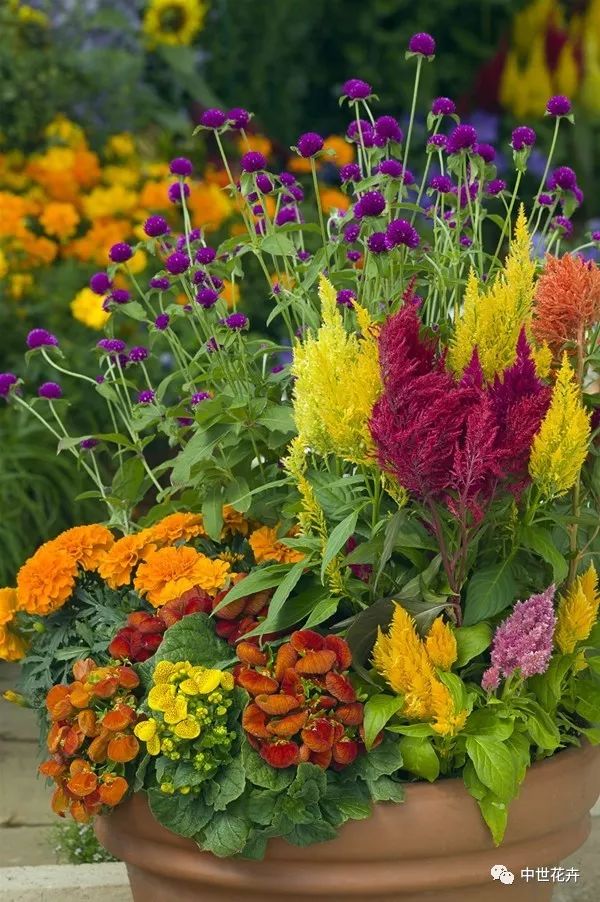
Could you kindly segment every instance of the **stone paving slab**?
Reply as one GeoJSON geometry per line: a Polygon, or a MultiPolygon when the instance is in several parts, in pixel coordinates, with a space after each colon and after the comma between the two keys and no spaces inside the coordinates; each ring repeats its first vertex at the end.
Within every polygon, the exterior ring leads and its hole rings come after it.
{"type": "Polygon", "coordinates": [[[95,865],[53,866],[35,867],[0,868],[0,899],[4,902],[61,902],[65,899],[75,899],[79,902],[132,902],[132,896],[129,888],[125,866],[121,864],[101,864],[95,865]]]}

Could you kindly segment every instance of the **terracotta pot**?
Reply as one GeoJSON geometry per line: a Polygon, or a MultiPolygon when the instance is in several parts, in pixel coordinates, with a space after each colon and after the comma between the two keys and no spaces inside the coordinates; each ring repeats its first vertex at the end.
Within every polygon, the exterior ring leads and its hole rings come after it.
{"type": "Polygon", "coordinates": [[[590,830],[590,810],[600,794],[600,750],[589,746],[565,751],[531,768],[510,811],[507,833],[502,847],[495,849],[475,803],[458,779],[442,780],[433,784],[417,783],[408,785],[404,804],[379,803],[369,819],[346,823],[335,840],[299,849],[279,839],[270,841],[264,862],[219,858],[200,851],[193,841],[179,837],[158,824],[149,811],[144,794],[134,796],[108,816],[96,819],[96,832],[101,843],[113,854],[126,862],[135,902],[302,902],[308,900],[364,902],[419,902],[429,899],[439,902],[489,902],[504,900],[532,902],[551,899],[553,884],[521,879],[521,869],[556,865],[585,842],[590,830]],[[489,871],[494,864],[504,864],[516,877],[511,886],[493,880],[489,871]]]}

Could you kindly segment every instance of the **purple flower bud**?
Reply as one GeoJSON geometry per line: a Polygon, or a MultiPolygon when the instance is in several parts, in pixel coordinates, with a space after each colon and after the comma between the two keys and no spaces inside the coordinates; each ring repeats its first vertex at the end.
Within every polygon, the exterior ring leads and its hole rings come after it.
{"type": "Polygon", "coordinates": [[[27,347],[30,349],[36,349],[45,346],[58,346],[58,339],[50,332],[42,328],[35,328],[28,333],[26,341],[27,347]]]}
{"type": "Polygon", "coordinates": [[[182,157],[177,157],[172,159],[169,165],[169,169],[172,174],[183,177],[188,177],[192,175],[193,169],[193,164],[188,158],[182,157]]]}
{"type": "Polygon", "coordinates": [[[295,206],[285,206],[279,210],[275,218],[275,223],[278,227],[288,223],[297,223],[300,221],[298,211],[295,206]]]}
{"type": "Polygon", "coordinates": [[[94,377],[96,383],[100,385],[100,384],[104,384],[105,380],[105,376],[103,374],[99,374],[94,377]]]}
{"type": "Polygon", "coordinates": [[[453,190],[454,186],[451,178],[445,175],[438,175],[440,176],[435,176],[430,179],[428,187],[440,193],[446,194],[451,192],[453,190]]]}
{"type": "Polygon", "coordinates": [[[290,173],[284,171],[280,173],[279,178],[281,184],[287,187],[292,186],[296,184],[296,178],[290,173]]]}
{"type": "Polygon", "coordinates": [[[600,230],[595,230],[591,232],[591,239],[596,242],[600,242],[600,230]]]}
{"type": "Polygon", "coordinates": [[[432,100],[431,110],[433,114],[437,116],[450,115],[456,113],[456,105],[452,99],[445,97],[439,97],[432,100]]]}
{"type": "Polygon", "coordinates": [[[360,144],[361,140],[365,147],[372,147],[375,141],[376,134],[375,130],[371,124],[365,120],[353,120],[349,125],[347,129],[346,135],[349,141],[360,144]]]}
{"type": "Polygon", "coordinates": [[[341,95],[347,97],[352,100],[365,99],[372,94],[372,88],[367,82],[357,78],[353,78],[346,81],[342,86],[341,95]]]}
{"type": "Polygon", "coordinates": [[[170,288],[170,280],[166,277],[154,277],[150,279],[149,284],[150,288],[165,291],[170,288]]]}
{"type": "Polygon", "coordinates": [[[80,444],[80,448],[85,451],[91,450],[96,447],[100,443],[97,439],[89,437],[91,438],[86,438],[81,440],[80,444]]]}
{"type": "Polygon", "coordinates": [[[315,156],[323,148],[324,142],[322,136],[315,132],[308,132],[303,134],[298,138],[297,145],[298,151],[303,158],[309,158],[315,156]]]}
{"type": "Polygon", "coordinates": [[[170,321],[170,315],[164,313],[157,316],[154,322],[155,327],[160,331],[164,331],[168,328],[170,321]]]}
{"type": "Polygon", "coordinates": [[[177,275],[183,273],[190,267],[190,260],[187,254],[177,251],[167,257],[165,261],[165,267],[170,274],[177,275]]]}
{"type": "Polygon", "coordinates": [[[440,134],[436,134],[429,137],[427,141],[427,145],[433,147],[444,150],[446,149],[448,144],[448,140],[447,136],[440,134]]]}
{"type": "Polygon", "coordinates": [[[377,135],[387,141],[393,141],[398,143],[402,142],[404,136],[398,122],[393,116],[387,115],[379,116],[375,123],[375,130],[377,135]]]}
{"type": "Polygon", "coordinates": [[[129,260],[133,255],[133,250],[131,246],[124,242],[118,242],[111,247],[109,251],[109,258],[116,263],[123,263],[129,260]]]}
{"type": "Polygon", "coordinates": [[[419,236],[416,230],[407,220],[401,219],[395,219],[390,222],[386,231],[386,236],[390,246],[404,245],[413,249],[417,247],[419,243],[419,236]]]}
{"type": "Polygon", "coordinates": [[[209,108],[202,113],[199,120],[199,124],[210,129],[219,129],[225,124],[228,118],[224,112],[217,108],[209,108]]]}
{"type": "Polygon", "coordinates": [[[61,398],[63,393],[60,385],[56,382],[48,381],[39,386],[38,391],[38,396],[45,399],[52,400],[61,398]]]}
{"type": "Polygon", "coordinates": [[[447,143],[447,152],[450,154],[456,154],[463,150],[468,150],[473,148],[477,141],[477,133],[474,127],[470,125],[462,124],[454,128],[448,138],[447,143]]]}
{"type": "Polygon", "coordinates": [[[360,167],[355,163],[350,163],[342,166],[339,171],[341,181],[343,183],[351,181],[359,181],[361,178],[361,174],[360,167]]]}
{"type": "Polygon", "coordinates": [[[174,204],[182,202],[182,198],[187,198],[190,194],[190,190],[189,185],[185,183],[181,184],[177,182],[170,185],[168,189],[168,199],[174,204]]]}
{"type": "Polygon", "coordinates": [[[370,235],[367,242],[369,250],[374,254],[379,254],[384,253],[390,250],[391,246],[385,232],[377,231],[370,235]]]}
{"type": "Polygon", "coordinates": [[[404,171],[402,164],[398,161],[394,159],[388,159],[382,161],[378,166],[379,173],[386,175],[392,178],[400,178],[404,171]]]}
{"type": "Polygon", "coordinates": [[[227,114],[227,120],[231,127],[236,130],[240,130],[247,127],[251,119],[251,115],[245,108],[231,108],[227,114]]]}
{"type": "Polygon", "coordinates": [[[345,228],[343,234],[343,238],[345,242],[351,243],[355,242],[358,238],[360,233],[360,225],[357,223],[349,223],[345,228]]]}
{"type": "Polygon", "coordinates": [[[361,197],[355,206],[355,213],[358,218],[374,216],[373,217],[381,215],[385,209],[386,205],[385,199],[382,193],[378,191],[367,191],[361,197]]]}
{"type": "Polygon", "coordinates": [[[282,364],[277,364],[271,368],[271,373],[276,375],[284,371],[286,367],[282,364]]]}
{"type": "Polygon", "coordinates": [[[476,143],[472,151],[483,159],[485,163],[491,163],[495,158],[496,152],[493,146],[487,143],[476,143]]]}
{"type": "Polygon", "coordinates": [[[259,236],[265,236],[267,230],[266,223],[264,219],[260,219],[255,222],[254,226],[255,234],[259,236]]]}
{"type": "Polygon", "coordinates": [[[148,358],[149,352],[147,348],[140,346],[136,346],[131,349],[128,356],[128,361],[131,363],[135,363],[142,362],[148,358]]]}
{"type": "Polygon", "coordinates": [[[272,191],[274,186],[270,178],[264,173],[259,173],[256,177],[256,184],[258,188],[263,194],[267,194],[272,191]]]}
{"type": "Polygon", "coordinates": [[[512,131],[511,140],[511,145],[515,151],[520,151],[527,147],[530,148],[534,146],[536,141],[536,134],[534,130],[527,126],[518,126],[512,131]]]}
{"type": "Polygon", "coordinates": [[[551,194],[543,193],[538,196],[537,201],[539,205],[543,206],[548,207],[552,206],[555,201],[555,199],[551,194]]]}
{"type": "Polygon", "coordinates": [[[573,169],[567,166],[562,166],[555,168],[548,180],[547,187],[551,190],[558,188],[565,191],[569,191],[573,192],[577,184],[577,178],[573,169]]]}
{"type": "Polygon", "coordinates": [[[570,113],[572,108],[571,101],[565,95],[555,95],[548,100],[546,107],[546,113],[551,116],[556,117],[566,116],[570,113]]]}
{"type": "Polygon", "coordinates": [[[210,392],[206,391],[201,391],[193,394],[190,399],[190,406],[194,407],[206,400],[211,398],[210,392]]]}
{"type": "Polygon", "coordinates": [[[342,289],[337,292],[336,301],[339,306],[344,306],[351,309],[354,307],[354,300],[356,300],[356,294],[350,289],[342,289]]]}
{"type": "Polygon", "coordinates": [[[152,389],[147,389],[139,392],[137,396],[137,402],[140,404],[150,404],[154,401],[155,397],[155,393],[152,389]]]}
{"type": "Polygon", "coordinates": [[[99,272],[92,275],[90,279],[89,286],[94,293],[98,295],[103,295],[108,292],[112,284],[106,272],[99,272]]]}
{"type": "Polygon", "coordinates": [[[214,275],[211,276],[207,273],[207,278],[210,283],[215,290],[220,291],[223,286],[223,280],[218,277],[214,275]]]}
{"type": "Polygon", "coordinates": [[[471,247],[473,243],[471,238],[465,235],[464,235],[460,237],[459,242],[462,247],[467,248],[471,247]]]}
{"type": "Polygon", "coordinates": [[[152,215],[144,222],[144,230],[147,235],[151,237],[158,237],[170,232],[169,226],[165,218],[159,215],[152,215]]]}
{"type": "Polygon", "coordinates": [[[195,258],[197,262],[203,265],[207,265],[213,262],[216,257],[216,250],[209,246],[205,247],[202,247],[197,250],[195,258]]]}
{"type": "Polygon", "coordinates": [[[584,197],[583,191],[578,187],[580,186],[575,185],[572,192],[578,204],[580,205],[583,203],[584,197]]]}
{"type": "Polygon", "coordinates": [[[205,309],[210,309],[215,305],[218,299],[218,293],[212,288],[200,288],[196,294],[196,301],[205,309]]]}
{"type": "Polygon", "coordinates": [[[115,289],[109,296],[108,300],[120,305],[128,303],[131,299],[131,295],[129,291],[125,289],[115,289]]]}
{"type": "Polygon", "coordinates": [[[220,321],[222,325],[224,325],[229,329],[233,331],[240,331],[248,326],[248,318],[242,313],[234,313],[220,321]]]}
{"type": "Polygon", "coordinates": [[[18,381],[18,377],[13,373],[9,372],[0,373],[0,397],[7,398],[12,388],[18,381]]]}
{"type": "Polygon", "coordinates": [[[126,346],[125,342],[119,339],[100,339],[97,343],[96,347],[111,354],[120,353],[124,351],[126,346]]]}
{"type": "Polygon", "coordinates": [[[346,255],[347,259],[351,262],[357,262],[361,257],[361,252],[356,250],[349,250],[346,255]]]}
{"type": "Polygon", "coordinates": [[[558,215],[552,220],[551,225],[554,229],[560,230],[565,237],[570,238],[573,233],[573,225],[570,219],[561,215],[558,215]]]}
{"type": "Polygon", "coordinates": [[[410,39],[408,46],[409,52],[426,57],[433,57],[436,50],[436,43],[433,37],[427,33],[415,33],[410,39]]]}
{"type": "Polygon", "coordinates": [[[194,422],[193,418],[187,417],[176,417],[179,426],[183,427],[187,427],[192,426],[194,422]]]}
{"type": "Polygon", "coordinates": [[[253,214],[256,215],[260,215],[264,214],[264,207],[260,204],[254,204],[251,209],[253,214]]]}
{"type": "Polygon", "coordinates": [[[488,182],[485,187],[485,193],[491,196],[496,196],[501,193],[506,189],[506,182],[501,179],[493,179],[488,182]]]}
{"type": "Polygon", "coordinates": [[[303,263],[309,260],[312,256],[310,252],[305,250],[305,251],[300,250],[302,251],[298,251],[297,256],[298,260],[303,263]]]}
{"type": "Polygon", "coordinates": [[[249,151],[243,155],[240,161],[240,166],[243,171],[249,173],[257,172],[266,168],[267,162],[265,156],[261,153],[257,151],[249,151]]]}

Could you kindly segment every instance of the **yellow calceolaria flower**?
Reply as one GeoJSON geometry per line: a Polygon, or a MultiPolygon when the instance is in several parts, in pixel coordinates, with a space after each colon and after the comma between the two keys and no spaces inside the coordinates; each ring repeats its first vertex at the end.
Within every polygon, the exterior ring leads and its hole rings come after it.
{"type": "Polygon", "coordinates": [[[150,46],[163,44],[171,46],[189,46],[202,27],[206,12],[206,3],[201,0],[149,0],[143,23],[143,31],[150,46]]]}
{"type": "Polygon", "coordinates": [[[591,429],[590,415],[583,407],[580,389],[566,354],[565,355],[554,386],[549,409],[533,442],[529,465],[529,471],[532,479],[546,498],[558,497],[567,493],[576,482],[588,452],[591,429]]]}
{"type": "Polygon", "coordinates": [[[156,756],[160,753],[160,740],[157,734],[157,721],[150,717],[149,719],[138,723],[134,729],[134,733],[136,737],[146,743],[146,748],[149,755],[156,756]]]}
{"type": "Polygon", "coordinates": [[[461,373],[469,363],[476,347],[485,378],[490,381],[516,361],[518,339],[522,329],[529,327],[532,317],[535,265],[531,258],[531,243],[523,206],[521,204],[510,249],[503,271],[496,279],[488,292],[481,290],[476,275],[471,271],[466,289],[463,310],[450,343],[449,364],[455,372],[461,373]]]}
{"type": "Polygon", "coordinates": [[[437,617],[431,627],[425,641],[425,647],[431,661],[434,666],[446,671],[449,671],[457,659],[457,645],[455,636],[451,627],[444,621],[442,617],[437,617]]]}
{"type": "Polygon", "coordinates": [[[323,457],[331,453],[353,462],[367,462],[372,444],[368,424],[373,406],[381,391],[377,342],[374,329],[366,310],[355,304],[355,309],[362,335],[347,332],[336,302],[336,293],[331,283],[322,275],[319,290],[322,307],[322,324],[316,337],[309,337],[295,348],[292,372],[296,379],[294,390],[294,414],[300,441],[323,457]]]}
{"type": "Polygon", "coordinates": [[[99,330],[103,329],[111,314],[103,309],[103,299],[88,287],[83,287],[71,302],[70,306],[73,317],[80,322],[91,329],[99,330]]]}
{"type": "Polygon", "coordinates": [[[583,575],[579,576],[563,596],[559,599],[557,614],[557,622],[554,638],[555,645],[563,654],[569,654],[574,651],[578,643],[587,639],[596,620],[600,601],[600,596],[598,592],[598,575],[592,563],[583,575]]]}

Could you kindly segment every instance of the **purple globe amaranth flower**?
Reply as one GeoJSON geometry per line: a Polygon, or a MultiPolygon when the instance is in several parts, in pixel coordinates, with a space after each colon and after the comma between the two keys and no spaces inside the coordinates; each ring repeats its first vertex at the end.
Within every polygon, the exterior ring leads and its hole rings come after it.
{"type": "Polygon", "coordinates": [[[355,205],[355,214],[357,218],[368,217],[375,217],[381,215],[385,209],[386,203],[384,195],[378,191],[368,191],[363,194],[355,205]]]}
{"type": "Polygon", "coordinates": [[[99,444],[99,440],[91,437],[87,437],[89,438],[82,439],[79,445],[80,448],[85,451],[87,450],[91,450],[99,444]]]}
{"type": "Polygon", "coordinates": [[[315,132],[308,132],[303,134],[298,138],[297,145],[298,151],[303,158],[309,158],[314,156],[323,148],[324,140],[321,135],[315,132]]]}
{"type": "Polygon", "coordinates": [[[284,171],[279,174],[279,179],[282,185],[288,187],[296,184],[296,180],[295,176],[288,172],[284,171]]]}
{"type": "Polygon", "coordinates": [[[137,402],[141,404],[150,404],[154,401],[155,397],[155,392],[150,389],[146,389],[139,392],[137,396],[137,402]]]}
{"type": "Polygon", "coordinates": [[[45,399],[52,400],[61,398],[63,394],[61,386],[57,383],[52,381],[48,381],[39,386],[38,391],[38,396],[45,399]]]}
{"type": "Polygon", "coordinates": [[[214,129],[219,129],[226,123],[228,118],[225,112],[217,108],[209,108],[202,113],[199,120],[199,124],[205,128],[214,129]]]}
{"type": "Polygon", "coordinates": [[[511,140],[511,145],[515,151],[520,151],[526,148],[530,148],[534,146],[536,141],[536,133],[530,126],[518,126],[512,131],[511,140]]]}
{"type": "Polygon", "coordinates": [[[575,185],[572,192],[579,206],[583,203],[584,197],[583,191],[580,189],[578,185],[575,185]]]}
{"type": "Polygon", "coordinates": [[[343,234],[343,238],[345,242],[351,243],[355,242],[358,238],[360,234],[360,225],[357,223],[349,223],[344,229],[343,234]]]}
{"type": "Polygon", "coordinates": [[[396,118],[390,115],[381,115],[375,122],[375,130],[377,135],[387,141],[393,141],[398,143],[402,143],[404,135],[396,118]]]}
{"type": "Polygon", "coordinates": [[[275,219],[275,223],[278,227],[289,223],[299,223],[300,219],[299,212],[295,206],[284,206],[277,212],[275,219]]]}
{"type": "Polygon", "coordinates": [[[341,182],[358,181],[361,179],[361,170],[357,163],[350,163],[342,166],[339,171],[341,182]]]}
{"type": "Polygon", "coordinates": [[[478,143],[473,147],[473,152],[478,155],[483,159],[485,163],[491,163],[495,159],[496,153],[495,148],[491,144],[485,143],[478,143]]]}
{"type": "Polygon", "coordinates": [[[181,184],[177,182],[170,185],[168,189],[168,199],[173,203],[181,203],[183,198],[186,198],[190,196],[190,189],[188,184],[184,183],[181,184]]]}
{"type": "Polygon", "coordinates": [[[114,289],[107,299],[109,301],[111,301],[119,305],[127,304],[131,299],[131,295],[129,291],[125,289],[114,289]]]}
{"type": "Polygon", "coordinates": [[[435,55],[436,47],[435,39],[429,34],[424,32],[420,32],[415,34],[409,39],[408,49],[410,53],[432,58],[435,55]]]}
{"type": "Polygon", "coordinates": [[[96,383],[100,385],[105,383],[105,377],[103,374],[99,374],[94,377],[96,383]]]}
{"type": "Polygon", "coordinates": [[[454,101],[447,97],[436,97],[432,102],[431,109],[432,113],[437,116],[450,115],[456,113],[456,106],[454,101]]]}
{"type": "Polygon", "coordinates": [[[176,418],[179,426],[183,427],[187,427],[192,426],[194,422],[193,418],[187,417],[181,417],[181,416],[176,418]]]}
{"type": "Polygon", "coordinates": [[[126,345],[124,341],[120,339],[110,339],[102,339],[98,341],[96,347],[111,354],[116,353],[122,353],[125,349],[126,345]]]}
{"type": "Polygon", "coordinates": [[[371,147],[375,144],[376,133],[371,123],[363,119],[359,119],[350,123],[347,129],[346,135],[349,141],[356,143],[361,143],[361,138],[365,147],[371,147]]]}
{"type": "Polygon", "coordinates": [[[160,331],[164,331],[168,328],[170,321],[170,315],[164,313],[157,316],[154,322],[155,327],[160,331]]]}
{"type": "Polygon", "coordinates": [[[559,166],[553,170],[548,180],[547,185],[548,189],[553,190],[560,188],[561,190],[573,192],[577,185],[577,179],[576,174],[572,168],[568,166],[559,166]]]}
{"type": "Polygon", "coordinates": [[[269,194],[273,190],[274,186],[269,176],[264,173],[259,173],[256,177],[256,184],[259,190],[264,194],[269,194]]]}
{"type": "Polygon", "coordinates": [[[438,134],[434,134],[429,137],[427,141],[427,146],[435,148],[441,150],[446,150],[448,143],[448,139],[446,135],[438,134]]]}
{"type": "Polygon", "coordinates": [[[206,400],[211,398],[210,392],[206,391],[201,391],[193,394],[190,399],[190,404],[192,407],[196,406],[206,400]]]}
{"type": "Polygon", "coordinates": [[[231,127],[236,130],[240,130],[246,128],[250,122],[251,118],[251,114],[248,110],[238,107],[230,109],[227,113],[227,120],[231,127]]]}
{"type": "Polygon", "coordinates": [[[556,118],[566,116],[570,114],[572,108],[571,101],[564,95],[555,95],[549,99],[546,105],[546,114],[556,118]]]}
{"type": "Polygon", "coordinates": [[[351,262],[355,262],[359,261],[362,255],[360,251],[356,250],[349,250],[346,255],[347,259],[351,262]]]}
{"type": "Polygon", "coordinates": [[[18,381],[17,375],[11,372],[0,373],[0,397],[6,398],[18,381]]]}
{"type": "Polygon", "coordinates": [[[454,185],[451,178],[445,175],[437,175],[439,176],[434,176],[430,179],[428,187],[440,193],[446,194],[451,192],[455,186],[454,185]]]}
{"type": "Polygon", "coordinates": [[[380,231],[376,231],[369,236],[367,243],[369,250],[374,254],[381,254],[389,251],[392,246],[385,232],[380,231]]]}
{"type": "Polygon", "coordinates": [[[398,160],[392,159],[388,159],[380,162],[377,168],[379,173],[392,178],[400,178],[404,172],[404,167],[398,160]]]}
{"type": "Polygon", "coordinates": [[[556,229],[561,231],[565,237],[570,238],[573,233],[573,225],[570,219],[564,216],[560,215],[553,218],[551,224],[552,228],[556,229]]]}
{"type": "Polygon", "coordinates": [[[224,284],[222,279],[214,275],[207,274],[207,278],[210,283],[215,290],[220,292],[224,284]]]}
{"type": "Polygon", "coordinates": [[[415,179],[413,173],[409,170],[403,167],[403,171],[401,175],[402,179],[404,185],[409,186],[415,184],[415,179]]]}
{"type": "Polygon", "coordinates": [[[284,364],[277,364],[271,368],[271,373],[275,375],[280,373],[284,371],[286,368],[284,364]]]}
{"type": "Polygon", "coordinates": [[[339,306],[343,306],[347,307],[351,309],[354,307],[354,301],[356,300],[356,296],[355,292],[350,289],[340,289],[337,293],[336,297],[336,301],[339,306]]]}
{"type": "Polygon", "coordinates": [[[461,186],[460,190],[457,195],[460,208],[462,209],[469,205],[469,200],[473,200],[478,196],[479,186],[477,182],[473,182],[467,186],[465,185],[461,186]]]}
{"type": "Polygon", "coordinates": [[[41,328],[35,328],[28,333],[26,341],[27,347],[31,350],[40,348],[44,346],[58,346],[59,343],[57,337],[45,329],[41,328]]]}
{"type": "Polygon", "coordinates": [[[205,287],[198,290],[196,294],[196,301],[205,309],[210,309],[215,305],[218,299],[218,292],[212,288],[205,287]]]}
{"type": "Polygon", "coordinates": [[[136,346],[131,349],[128,355],[128,361],[132,363],[137,363],[142,362],[148,358],[149,354],[148,349],[142,346],[136,346]]]}
{"type": "Polygon", "coordinates": [[[591,239],[596,242],[600,242],[600,230],[595,230],[591,232],[591,239]]]}
{"type": "Polygon", "coordinates": [[[134,252],[131,246],[125,242],[119,242],[111,246],[109,253],[109,258],[116,263],[123,263],[128,261],[133,256],[134,252]]]}
{"type": "Polygon", "coordinates": [[[165,261],[165,267],[170,274],[177,275],[183,273],[190,267],[190,260],[187,254],[177,251],[167,257],[165,261]]]}
{"type": "Polygon", "coordinates": [[[265,236],[267,231],[266,220],[262,219],[255,222],[254,227],[255,234],[259,236],[265,236]]]}
{"type": "Polygon", "coordinates": [[[395,219],[390,222],[386,231],[386,236],[388,241],[391,246],[396,246],[403,245],[413,249],[417,247],[419,243],[419,236],[415,228],[406,219],[395,219]]]}
{"type": "Polygon", "coordinates": [[[216,250],[209,246],[198,248],[196,253],[195,258],[197,262],[203,265],[208,265],[214,261],[216,257],[216,250]]]}
{"type": "Polygon", "coordinates": [[[240,166],[243,171],[249,173],[257,172],[265,169],[267,164],[265,156],[261,153],[257,151],[249,151],[243,155],[240,161],[240,166]]]}
{"type": "Polygon", "coordinates": [[[501,193],[505,190],[507,186],[505,181],[501,179],[491,179],[485,186],[485,193],[491,196],[496,196],[501,193]]]}
{"type": "Polygon", "coordinates": [[[112,283],[106,272],[97,272],[90,277],[89,286],[94,293],[101,296],[108,292],[112,285],[112,283]]]}
{"type": "Polygon", "coordinates": [[[304,191],[300,185],[293,185],[288,189],[292,199],[297,202],[300,202],[304,200],[304,191]]]}
{"type": "Polygon", "coordinates": [[[464,235],[460,237],[459,242],[462,247],[467,248],[471,247],[473,243],[472,239],[469,237],[465,235],[464,235]]]}
{"type": "Polygon", "coordinates": [[[158,237],[167,234],[170,230],[169,226],[165,218],[159,215],[154,215],[145,220],[144,227],[144,232],[150,237],[158,237]]]}
{"type": "Polygon", "coordinates": [[[187,157],[176,157],[170,161],[169,169],[172,174],[183,177],[188,177],[192,175],[193,169],[193,164],[187,157]]]}
{"type": "Polygon", "coordinates": [[[233,331],[240,331],[248,326],[249,321],[245,314],[237,312],[239,313],[234,313],[226,317],[220,321],[222,325],[224,325],[229,329],[233,331]]]}
{"type": "Polygon", "coordinates": [[[252,213],[255,215],[260,215],[264,214],[264,207],[260,204],[254,204],[251,209],[252,213]]]}
{"type": "Polygon", "coordinates": [[[312,256],[310,252],[305,250],[304,251],[300,250],[297,254],[297,257],[300,262],[303,263],[309,260],[312,256]]]}
{"type": "Polygon", "coordinates": [[[547,670],[553,648],[553,637],[556,621],[553,605],[555,586],[551,585],[545,592],[538,594],[516,604],[512,613],[496,630],[493,641],[491,656],[491,666],[482,676],[482,687],[488,691],[498,688],[501,677],[508,678],[518,669],[524,678],[543,673],[547,670]]]}
{"type": "Polygon", "coordinates": [[[353,78],[346,81],[343,85],[341,91],[341,96],[345,96],[352,100],[367,99],[372,93],[372,89],[371,85],[362,79],[353,78]]]}
{"type": "Polygon", "coordinates": [[[547,193],[543,193],[539,195],[538,194],[537,203],[542,206],[548,207],[553,205],[556,199],[551,195],[547,193]]]}
{"type": "Polygon", "coordinates": [[[164,277],[155,277],[151,278],[149,284],[150,288],[159,290],[163,291],[169,289],[171,284],[169,278],[162,276],[164,277]]]}
{"type": "Polygon", "coordinates": [[[476,130],[472,125],[462,124],[454,128],[448,137],[446,148],[449,154],[456,154],[464,150],[471,150],[477,144],[477,134],[476,130]]]}

